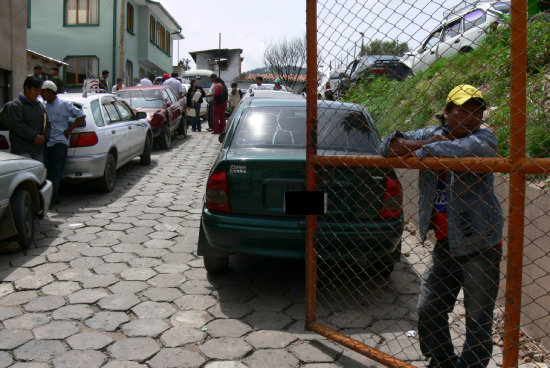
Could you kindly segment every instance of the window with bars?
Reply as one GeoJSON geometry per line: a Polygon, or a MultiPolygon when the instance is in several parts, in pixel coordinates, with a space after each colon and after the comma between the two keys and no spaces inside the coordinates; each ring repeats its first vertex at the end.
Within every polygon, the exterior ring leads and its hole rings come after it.
{"type": "Polygon", "coordinates": [[[68,64],[65,68],[65,83],[69,85],[82,85],[84,82],[84,80],[91,76],[98,76],[99,72],[99,61],[97,57],[93,56],[74,56],[63,59],[68,64]]]}
{"type": "Polygon", "coordinates": [[[134,33],[134,9],[133,5],[129,2],[127,4],[127,30],[132,33],[134,33]]]}
{"type": "Polygon", "coordinates": [[[99,25],[99,0],[64,0],[65,4],[65,25],[99,25]]]}

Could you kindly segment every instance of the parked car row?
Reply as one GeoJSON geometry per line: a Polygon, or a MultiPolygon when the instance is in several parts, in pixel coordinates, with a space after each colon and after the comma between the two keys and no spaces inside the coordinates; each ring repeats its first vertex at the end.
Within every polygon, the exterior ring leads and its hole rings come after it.
{"type": "Polygon", "coordinates": [[[458,53],[467,53],[478,47],[481,40],[488,31],[495,28],[504,21],[511,10],[511,0],[482,0],[472,4],[462,2],[454,8],[445,13],[443,22],[414,50],[406,53],[402,56],[392,55],[367,55],[352,61],[345,70],[340,69],[330,73],[330,79],[326,77],[322,78],[318,91],[319,98],[332,100],[341,98],[351,86],[362,80],[383,76],[392,80],[404,80],[427,69],[439,58],[449,57],[458,53]]]}

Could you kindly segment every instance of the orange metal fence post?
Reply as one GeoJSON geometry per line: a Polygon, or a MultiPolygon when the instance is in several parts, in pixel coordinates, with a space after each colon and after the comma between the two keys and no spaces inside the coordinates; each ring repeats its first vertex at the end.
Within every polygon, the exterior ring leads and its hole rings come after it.
{"type": "MultiPolygon", "coordinates": [[[[316,92],[317,78],[317,0],[307,0],[306,6],[306,30],[307,64],[306,88],[307,100],[307,140],[306,163],[306,184],[307,190],[311,191],[316,189],[316,180],[315,165],[312,158],[317,153],[316,149],[317,105],[317,96],[316,92]]],[[[314,236],[317,224],[317,215],[308,215],[306,223],[306,312],[305,321],[306,329],[308,329],[310,324],[316,320],[316,307],[317,263],[316,252],[314,246],[314,236]]]]}
{"type": "Polygon", "coordinates": [[[519,334],[521,307],[524,225],[525,185],[525,174],[516,164],[525,158],[526,95],[527,42],[526,15],[527,5],[526,0],[512,0],[511,21],[511,71],[510,112],[511,116],[510,133],[510,159],[512,166],[517,166],[511,171],[510,182],[509,235],[507,259],[504,332],[503,359],[503,368],[509,368],[517,366],[519,349],[519,334]]]}

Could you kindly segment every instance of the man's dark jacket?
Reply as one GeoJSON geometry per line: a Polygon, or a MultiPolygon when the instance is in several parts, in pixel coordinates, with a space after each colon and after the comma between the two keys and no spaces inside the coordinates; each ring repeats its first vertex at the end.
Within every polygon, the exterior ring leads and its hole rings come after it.
{"type": "Polygon", "coordinates": [[[50,125],[49,120],[45,120],[45,109],[42,103],[36,102],[31,102],[21,94],[8,104],[9,130],[9,137],[11,145],[11,152],[17,154],[28,153],[32,155],[38,155],[43,154],[43,145],[36,146],[33,142],[38,135],[44,135],[48,141],[50,133],[50,125]]]}

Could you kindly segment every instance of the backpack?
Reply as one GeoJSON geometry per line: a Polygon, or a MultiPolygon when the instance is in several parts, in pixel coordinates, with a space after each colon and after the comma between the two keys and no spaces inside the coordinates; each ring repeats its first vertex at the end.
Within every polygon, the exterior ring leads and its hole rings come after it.
{"type": "Polygon", "coordinates": [[[223,93],[219,95],[214,97],[214,100],[215,104],[220,105],[226,103],[228,99],[228,92],[227,88],[225,84],[222,84],[223,88],[223,93]]]}

